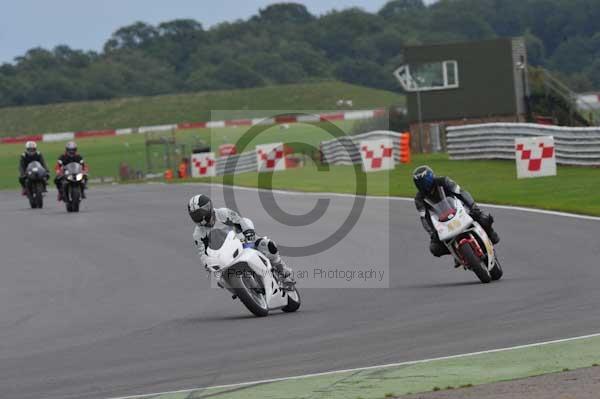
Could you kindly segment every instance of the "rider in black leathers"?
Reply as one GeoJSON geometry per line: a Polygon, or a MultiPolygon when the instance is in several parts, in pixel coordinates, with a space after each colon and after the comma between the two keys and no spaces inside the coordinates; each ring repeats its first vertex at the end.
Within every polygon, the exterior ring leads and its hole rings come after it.
{"type": "Polygon", "coordinates": [[[87,182],[88,178],[87,176],[88,168],[81,155],[77,151],[77,147],[76,143],[71,141],[65,146],[65,152],[59,157],[55,168],[56,176],[54,182],[58,191],[58,201],[62,201],[62,189],[61,191],[62,180],[64,179],[63,168],[70,163],[80,163],[82,166],[84,174],[82,192],[82,198],[86,198],[85,190],[87,189],[87,182]]]}
{"type": "Polygon", "coordinates": [[[488,235],[493,244],[497,244],[500,240],[498,235],[495,231],[492,226],[494,220],[491,215],[483,213],[474,200],[470,193],[464,190],[450,178],[443,176],[436,177],[432,169],[427,166],[419,166],[413,173],[413,180],[418,190],[415,199],[415,205],[419,213],[423,227],[430,234],[430,251],[434,256],[439,257],[450,253],[447,247],[440,241],[430,218],[428,200],[434,203],[439,202],[439,198],[438,187],[442,188],[446,196],[458,198],[467,207],[472,218],[481,225],[488,235]]]}
{"type": "Polygon", "coordinates": [[[25,145],[25,152],[21,155],[19,163],[19,182],[22,188],[22,194],[26,196],[26,186],[25,188],[27,166],[32,162],[37,161],[43,166],[47,173],[46,178],[44,181],[44,191],[46,191],[46,183],[49,177],[48,168],[45,162],[43,155],[37,149],[37,145],[35,141],[28,141],[25,145]]]}

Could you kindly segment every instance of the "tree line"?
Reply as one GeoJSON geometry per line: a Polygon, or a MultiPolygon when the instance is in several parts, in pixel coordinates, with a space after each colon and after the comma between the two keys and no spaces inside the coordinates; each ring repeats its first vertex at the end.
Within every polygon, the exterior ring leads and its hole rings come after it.
{"type": "Polygon", "coordinates": [[[376,88],[400,90],[391,72],[402,63],[402,49],[408,45],[482,39],[522,35],[526,38],[530,64],[545,67],[556,73],[578,91],[600,89],[600,0],[442,0],[428,7],[420,0],[391,0],[375,13],[353,8],[330,12],[321,16],[312,15],[302,4],[286,3],[270,5],[248,19],[222,23],[207,29],[194,19],[181,19],[165,22],[155,26],[140,21],[121,28],[111,35],[100,52],[77,50],[61,44],[53,49],[33,48],[10,63],[0,65],[0,107],[150,95],[207,90],[254,87],[275,84],[319,81],[335,79],[376,88]]]}

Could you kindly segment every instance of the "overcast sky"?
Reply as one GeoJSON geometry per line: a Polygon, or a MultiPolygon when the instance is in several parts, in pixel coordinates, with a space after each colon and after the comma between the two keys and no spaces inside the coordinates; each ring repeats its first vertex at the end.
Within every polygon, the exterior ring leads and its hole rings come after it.
{"type": "MultiPolygon", "coordinates": [[[[192,18],[201,22],[206,28],[219,22],[249,17],[257,12],[259,8],[282,1],[255,0],[100,0],[5,0],[0,15],[0,63],[13,61],[14,57],[24,54],[28,49],[38,46],[50,48],[60,44],[65,44],[73,48],[88,50],[100,50],[104,43],[115,30],[138,20],[154,24],[178,18],[192,18]]],[[[313,14],[321,14],[333,9],[341,9],[353,6],[357,6],[372,12],[379,10],[386,0],[301,0],[313,14]]]]}

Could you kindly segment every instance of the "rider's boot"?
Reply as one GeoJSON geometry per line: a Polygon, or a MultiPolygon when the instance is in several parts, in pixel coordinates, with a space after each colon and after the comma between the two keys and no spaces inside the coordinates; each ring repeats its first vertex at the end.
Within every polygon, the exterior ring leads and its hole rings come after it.
{"type": "Polygon", "coordinates": [[[496,231],[492,228],[490,227],[488,234],[489,237],[491,241],[494,245],[499,243],[500,242],[500,238],[496,231]]]}
{"type": "Polygon", "coordinates": [[[477,205],[473,205],[471,211],[471,215],[483,228],[486,232],[491,241],[494,245],[499,243],[500,241],[499,235],[495,231],[492,226],[494,221],[493,216],[489,214],[484,214],[481,210],[477,205]]]}
{"type": "Polygon", "coordinates": [[[268,258],[284,289],[292,289],[295,283],[292,270],[285,263],[282,259],[275,243],[266,237],[262,237],[255,241],[256,248],[268,258]]]}
{"type": "Polygon", "coordinates": [[[486,222],[482,226],[486,232],[491,242],[495,245],[499,243],[500,242],[500,238],[496,231],[494,230],[493,225],[494,220],[492,216],[493,215],[487,215],[487,219],[486,222]]]}
{"type": "Polygon", "coordinates": [[[278,254],[277,257],[278,259],[270,261],[272,266],[275,272],[279,278],[284,289],[291,289],[295,285],[295,281],[293,278],[293,273],[292,269],[288,267],[278,254]]]}

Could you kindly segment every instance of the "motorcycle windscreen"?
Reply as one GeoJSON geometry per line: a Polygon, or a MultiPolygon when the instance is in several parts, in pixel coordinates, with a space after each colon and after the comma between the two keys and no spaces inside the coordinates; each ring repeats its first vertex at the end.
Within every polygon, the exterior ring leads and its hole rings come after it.
{"type": "Polygon", "coordinates": [[[80,173],[82,173],[82,166],[80,163],[72,162],[71,162],[64,167],[65,172],[69,172],[66,174],[76,175],[80,173]]]}
{"type": "Polygon", "coordinates": [[[228,230],[220,229],[214,229],[209,232],[208,238],[208,247],[213,250],[218,250],[222,247],[226,240],[227,236],[229,232],[228,230]]]}
{"type": "Polygon", "coordinates": [[[45,170],[41,164],[41,163],[37,161],[33,161],[28,164],[27,167],[26,171],[29,172],[45,172],[45,170]]]}
{"type": "Polygon", "coordinates": [[[437,203],[432,205],[432,210],[438,218],[439,222],[446,222],[450,220],[455,216],[457,212],[455,204],[453,198],[444,198],[443,200],[437,203]]]}

